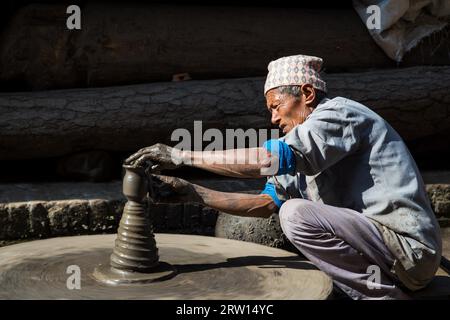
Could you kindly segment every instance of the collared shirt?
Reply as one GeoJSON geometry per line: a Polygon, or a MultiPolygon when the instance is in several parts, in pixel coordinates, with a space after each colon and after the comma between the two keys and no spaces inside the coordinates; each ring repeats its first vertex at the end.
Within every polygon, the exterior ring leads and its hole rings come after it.
{"type": "Polygon", "coordinates": [[[316,107],[303,124],[297,126],[280,139],[290,146],[295,155],[296,166],[295,172],[271,177],[267,181],[275,185],[276,194],[281,201],[301,197],[335,206],[353,209],[367,216],[380,231],[387,246],[397,259],[394,269],[406,286],[413,290],[423,287],[432,279],[439,265],[442,247],[439,225],[430,205],[420,173],[407,147],[397,132],[380,116],[360,103],[341,97],[325,99],[316,107]],[[304,177],[307,184],[301,184],[304,177]]]}

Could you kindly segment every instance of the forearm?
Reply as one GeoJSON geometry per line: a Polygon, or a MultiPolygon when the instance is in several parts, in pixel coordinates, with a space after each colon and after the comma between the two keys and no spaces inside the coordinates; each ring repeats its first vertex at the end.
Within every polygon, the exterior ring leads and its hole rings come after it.
{"type": "Polygon", "coordinates": [[[273,174],[269,171],[278,161],[277,157],[272,155],[263,148],[247,148],[245,149],[234,149],[215,151],[183,151],[182,154],[183,162],[188,165],[222,175],[226,176],[242,178],[257,178],[273,174]]]}
{"type": "Polygon", "coordinates": [[[266,218],[276,211],[277,207],[271,197],[265,194],[257,194],[231,193],[221,192],[208,189],[197,185],[192,185],[201,200],[201,204],[214,209],[237,216],[254,217],[262,217],[266,218]]]}

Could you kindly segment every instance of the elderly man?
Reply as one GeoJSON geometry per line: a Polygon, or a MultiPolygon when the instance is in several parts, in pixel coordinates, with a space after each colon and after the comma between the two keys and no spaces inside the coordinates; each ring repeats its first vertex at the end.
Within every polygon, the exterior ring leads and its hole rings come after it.
{"type": "Polygon", "coordinates": [[[408,292],[425,287],[433,277],[439,265],[442,248],[439,226],[430,206],[421,176],[414,161],[405,144],[395,130],[377,114],[360,103],[342,97],[326,98],[326,83],[319,77],[323,59],[310,56],[299,55],[280,58],[270,63],[264,91],[272,123],[279,126],[285,135],[281,139],[268,141],[260,148],[226,150],[219,152],[183,151],[159,144],[142,149],[127,159],[125,163],[132,166],[142,166],[149,160],[161,168],[168,169],[184,165],[189,165],[223,175],[242,178],[269,176],[264,191],[258,195],[217,192],[174,177],[153,176],[156,190],[160,190],[159,201],[197,203],[235,215],[253,217],[269,217],[272,213],[279,212],[281,227],[292,244],[320,269],[329,275],[340,289],[353,299],[401,299],[409,297],[408,292]]]}

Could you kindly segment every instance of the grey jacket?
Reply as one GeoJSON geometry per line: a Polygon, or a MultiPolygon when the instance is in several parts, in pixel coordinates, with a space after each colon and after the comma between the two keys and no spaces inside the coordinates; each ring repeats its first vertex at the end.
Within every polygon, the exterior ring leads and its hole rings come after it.
{"type": "Polygon", "coordinates": [[[425,286],[433,277],[439,265],[442,247],[439,225],[431,208],[420,173],[410,153],[398,133],[383,119],[373,111],[361,104],[346,98],[323,99],[303,124],[297,126],[281,139],[289,145],[294,152],[296,159],[296,173],[292,175],[288,174],[272,177],[268,180],[275,184],[278,197],[282,200],[301,197],[331,205],[356,210],[371,219],[382,234],[386,244],[397,259],[393,270],[408,288],[415,290],[425,286]]]}

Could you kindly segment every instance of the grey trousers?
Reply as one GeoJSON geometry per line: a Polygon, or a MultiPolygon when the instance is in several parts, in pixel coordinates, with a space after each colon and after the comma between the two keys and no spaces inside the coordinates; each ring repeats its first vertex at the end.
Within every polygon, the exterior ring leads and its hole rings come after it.
{"type": "Polygon", "coordinates": [[[353,210],[335,207],[302,199],[292,199],[285,202],[280,209],[279,215],[282,229],[289,240],[300,252],[321,270],[330,276],[336,285],[352,299],[407,299],[410,297],[398,287],[399,281],[391,271],[395,259],[384,243],[381,234],[371,221],[362,214],[353,210]]]}

